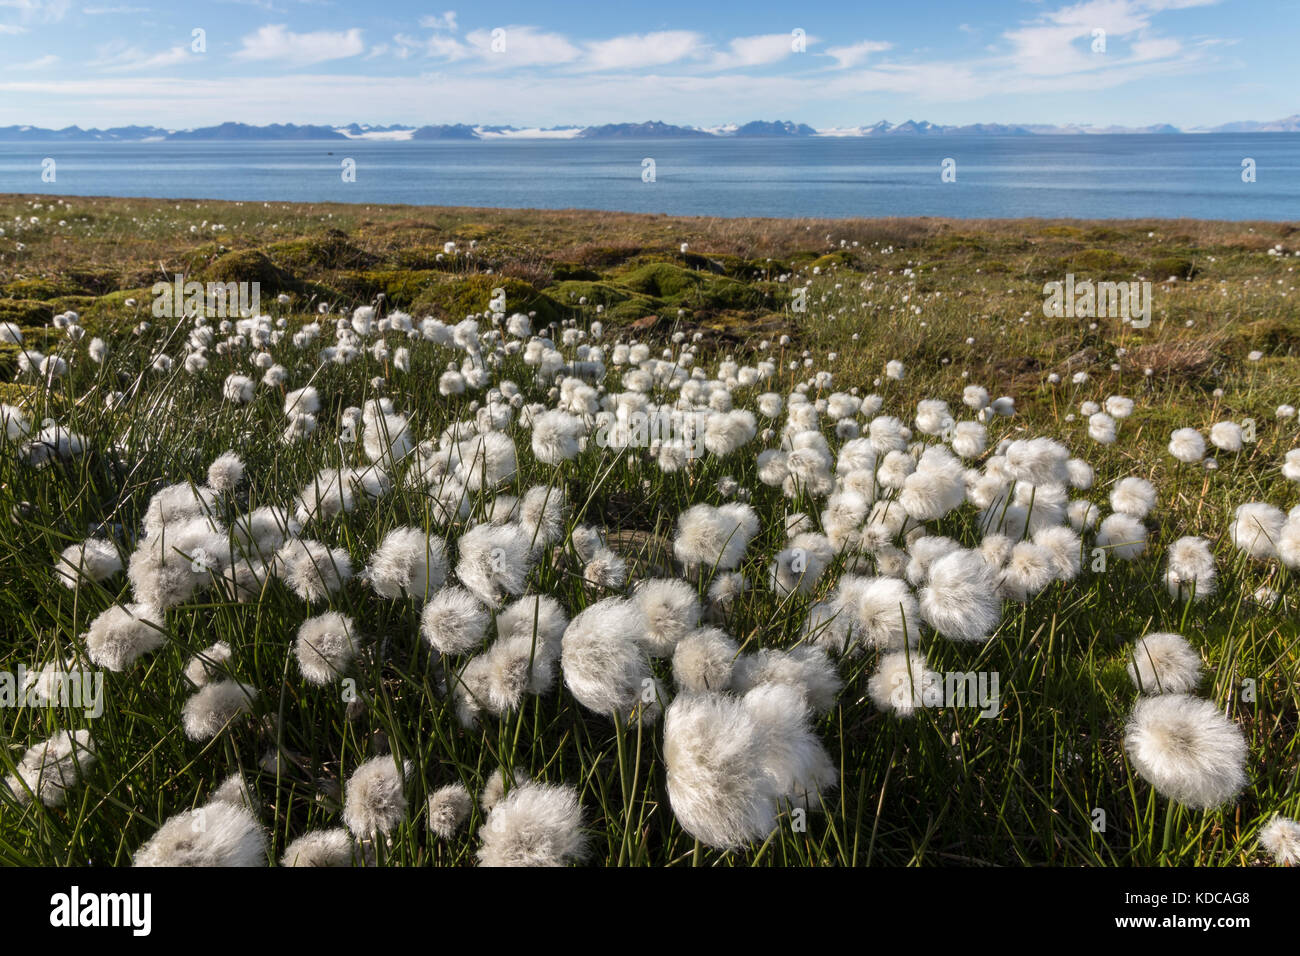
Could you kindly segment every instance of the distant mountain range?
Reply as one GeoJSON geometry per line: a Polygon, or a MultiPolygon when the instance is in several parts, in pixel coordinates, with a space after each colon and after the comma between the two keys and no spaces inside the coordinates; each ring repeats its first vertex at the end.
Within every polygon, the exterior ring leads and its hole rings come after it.
{"type": "Polygon", "coordinates": [[[1167,124],[1138,127],[1024,124],[990,124],[946,125],[910,120],[896,124],[883,120],[869,125],[820,129],[789,121],[759,121],[706,128],[672,125],[658,121],[587,126],[558,126],[542,128],[455,124],[416,126],[399,125],[379,126],[353,123],[343,126],[279,124],[256,126],[234,122],[195,129],[175,130],[139,125],[101,129],[72,126],[57,130],[30,126],[0,127],[0,142],[101,142],[351,140],[393,141],[535,139],[606,139],[925,136],[1000,136],[1142,134],[1180,135],[1185,134],[1300,132],[1300,114],[1269,122],[1239,121],[1212,127],[1180,128],[1167,124]]]}

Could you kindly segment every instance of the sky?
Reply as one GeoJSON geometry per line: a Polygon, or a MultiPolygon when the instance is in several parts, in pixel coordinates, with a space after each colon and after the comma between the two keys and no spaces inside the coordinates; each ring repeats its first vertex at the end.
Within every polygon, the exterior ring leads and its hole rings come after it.
{"type": "Polygon", "coordinates": [[[705,127],[754,120],[793,120],[826,129],[914,119],[950,124],[984,122],[1198,127],[1239,120],[1271,120],[1300,112],[1300,79],[1295,44],[1300,34],[1300,0],[928,0],[801,3],[723,0],[480,2],[466,5],[318,0],[217,0],[165,4],[150,0],[0,0],[0,124],[101,127],[137,124],[187,129],[219,123],[509,124],[524,127],[653,120],[705,127]]]}

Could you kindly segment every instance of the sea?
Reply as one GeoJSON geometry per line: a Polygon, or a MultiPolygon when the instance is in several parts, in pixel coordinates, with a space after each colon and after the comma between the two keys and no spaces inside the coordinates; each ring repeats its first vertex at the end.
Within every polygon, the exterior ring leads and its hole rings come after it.
{"type": "Polygon", "coordinates": [[[1227,220],[1300,220],[1300,133],[1256,134],[812,137],[808,138],[446,141],[235,141],[110,143],[0,143],[0,192],[63,195],[601,210],[714,217],[907,217],[1188,218],[1227,220]]]}

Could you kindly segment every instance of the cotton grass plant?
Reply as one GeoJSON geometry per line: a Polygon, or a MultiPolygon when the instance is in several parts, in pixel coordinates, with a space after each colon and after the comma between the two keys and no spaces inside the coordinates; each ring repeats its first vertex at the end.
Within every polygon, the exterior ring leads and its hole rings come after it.
{"type": "MultiPolygon", "coordinates": [[[[1179,392],[1125,382],[1038,382],[1013,401],[1003,381],[968,382],[927,344],[966,335],[960,308],[935,304],[922,334],[912,318],[857,338],[901,288],[843,289],[833,277],[810,279],[824,321],[807,331],[811,365],[791,361],[789,343],[728,347],[604,326],[581,304],[556,328],[520,312],[429,318],[371,307],[197,325],[189,319],[124,335],[70,337],[19,364],[26,387],[3,407],[6,512],[0,543],[14,570],[0,612],[12,627],[5,660],[33,667],[71,660],[106,676],[102,718],[59,706],[1,710],[0,858],[9,863],[376,865],[1234,864],[1295,857],[1296,651],[1293,419],[1274,418],[1253,443],[1179,392]],[[677,432],[656,446],[596,439],[620,406],[661,410],[677,432]],[[996,716],[933,698],[947,673],[997,672],[1002,692],[996,716]],[[179,839],[204,819],[202,840],[179,839]]],[[[1228,377],[1224,396],[1270,410],[1287,397],[1228,377]]]]}

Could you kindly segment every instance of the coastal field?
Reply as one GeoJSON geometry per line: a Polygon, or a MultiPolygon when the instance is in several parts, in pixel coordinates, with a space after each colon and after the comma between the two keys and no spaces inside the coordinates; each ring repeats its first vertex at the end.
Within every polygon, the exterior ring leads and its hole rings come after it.
{"type": "Polygon", "coordinates": [[[174,863],[726,865],[1256,865],[1300,860],[1300,544],[1300,223],[1174,220],[701,219],[595,212],[83,198],[0,195],[0,674],[0,854],[3,865],[174,863]],[[1047,284],[1149,282],[1150,325],[1116,315],[1044,315],[1047,284]],[[177,280],[257,291],[256,314],[187,316],[170,293],[177,280]],[[628,429],[638,413],[665,428],[628,429]]]}

